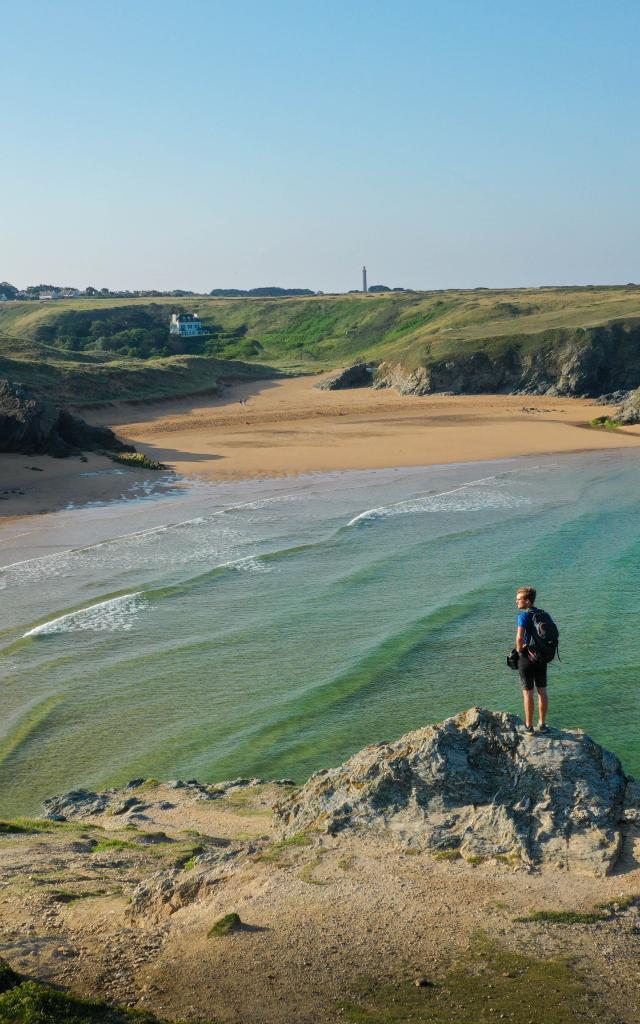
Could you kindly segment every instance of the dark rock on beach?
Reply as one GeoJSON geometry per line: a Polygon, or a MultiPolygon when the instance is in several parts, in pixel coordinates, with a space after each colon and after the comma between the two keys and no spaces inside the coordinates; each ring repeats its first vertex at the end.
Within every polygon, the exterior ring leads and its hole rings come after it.
{"type": "Polygon", "coordinates": [[[359,362],[347,368],[316,384],[315,387],[320,390],[338,390],[371,386],[373,382],[374,371],[374,367],[368,365],[363,362],[359,362]]]}
{"type": "Polygon", "coordinates": [[[615,414],[614,419],[619,423],[623,425],[634,425],[640,423],[640,387],[628,394],[628,395],[621,406],[615,414]]]}
{"type": "Polygon", "coordinates": [[[80,454],[84,450],[102,450],[112,452],[135,452],[134,448],[121,442],[109,428],[92,426],[63,409],[31,396],[21,385],[2,379],[0,383],[0,452],[10,452],[26,454],[46,454],[58,457],[80,454]]]}

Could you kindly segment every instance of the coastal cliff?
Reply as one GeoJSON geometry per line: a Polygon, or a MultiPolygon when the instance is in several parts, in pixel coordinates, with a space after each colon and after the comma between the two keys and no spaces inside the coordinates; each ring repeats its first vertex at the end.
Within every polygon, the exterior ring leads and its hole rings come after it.
{"type": "MultiPolygon", "coordinates": [[[[0,847],[4,885],[0,915],[4,954],[12,971],[11,992],[25,989],[24,976],[174,1021],[299,1022],[435,1020],[468,1024],[503,1016],[517,1024],[539,1019],[558,1024],[587,1019],[632,1024],[640,1009],[636,964],[640,949],[640,788],[623,773],[619,760],[581,733],[552,729],[549,736],[526,736],[517,717],[476,708],[438,724],[363,750],[340,767],[315,774],[300,790],[289,780],[237,779],[214,783],[133,779],[125,787],[98,793],[80,789],[45,802],[42,819],[1,822],[0,847]]],[[[106,1011],[73,1020],[125,1020],[106,1011]]]]}
{"type": "Polygon", "coordinates": [[[0,452],[12,452],[26,454],[46,454],[61,458],[87,451],[101,450],[119,453],[136,451],[132,446],[121,442],[109,428],[92,426],[63,409],[35,397],[19,384],[0,379],[0,452]]]}
{"type": "Polygon", "coordinates": [[[488,393],[546,394],[551,396],[590,397],[636,388],[640,383],[640,327],[635,320],[587,328],[549,330],[539,335],[485,338],[475,343],[469,342],[457,352],[453,344],[451,354],[439,359],[426,352],[420,365],[409,367],[405,360],[381,362],[376,371],[373,387],[394,387],[402,393],[420,395],[444,391],[469,394],[488,393]]]}

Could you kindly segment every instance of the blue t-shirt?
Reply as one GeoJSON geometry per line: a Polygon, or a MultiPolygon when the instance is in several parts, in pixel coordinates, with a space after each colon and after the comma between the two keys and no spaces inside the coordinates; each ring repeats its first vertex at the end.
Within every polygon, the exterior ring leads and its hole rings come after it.
{"type": "Polygon", "coordinates": [[[518,613],[517,622],[518,627],[523,627],[525,631],[523,641],[526,647],[529,644],[531,636],[532,614],[540,610],[532,606],[532,608],[521,611],[518,613]]]}

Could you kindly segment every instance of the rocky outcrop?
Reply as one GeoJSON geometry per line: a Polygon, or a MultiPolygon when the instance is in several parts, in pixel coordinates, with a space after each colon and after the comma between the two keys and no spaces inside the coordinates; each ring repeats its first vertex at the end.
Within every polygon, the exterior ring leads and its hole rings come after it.
{"type": "Polygon", "coordinates": [[[401,363],[381,363],[375,375],[374,388],[394,387],[404,394],[424,395],[432,392],[540,394],[593,397],[622,390],[627,391],[640,386],[640,326],[636,320],[626,322],[615,322],[592,328],[556,329],[537,335],[515,335],[508,337],[484,338],[480,341],[450,342],[452,354],[440,359],[434,358],[429,350],[425,355],[423,365],[409,369],[401,363]]]}
{"type": "Polygon", "coordinates": [[[357,363],[328,377],[314,386],[320,390],[337,390],[372,386],[374,369],[375,368],[362,362],[357,363]]]}
{"type": "MultiPolygon", "coordinates": [[[[63,821],[77,819],[86,820],[105,814],[109,816],[126,815],[130,818],[143,813],[147,807],[145,784],[145,779],[133,779],[122,789],[112,789],[99,793],[83,789],[73,790],[61,795],[46,799],[42,805],[42,817],[51,820],[63,821]]],[[[234,788],[237,783],[228,783],[214,786],[202,784],[195,780],[184,782],[179,779],[164,784],[168,789],[180,789],[187,798],[203,800],[213,800],[222,796],[227,788],[234,788]]]]}
{"type": "Polygon", "coordinates": [[[131,893],[128,915],[133,918],[138,916],[160,920],[189,905],[210,895],[238,869],[248,858],[257,855],[264,845],[257,842],[241,841],[210,840],[194,860],[193,867],[186,873],[177,868],[157,872],[139,883],[131,893]]]}
{"type": "Polygon", "coordinates": [[[28,454],[48,454],[59,458],[80,453],[84,450],[102,450],[116,452],[134,452],[134,448],[121,442],[109,428],[92,426],[65,410],[33,397],[20,385],[4,379],[0,381],[0,451],[28,454]]]}
{"type": "Polygon", "coordinates": [[[423,395],[439,389],[433,386],[433,380],[430,371],[422,367],[412,371],[408,371],[400,365],[387,362],[383,362],[379,366],[374,378],[373,385],[374,389],[380,389],[389,387],[394,388],[402,395],[423,395]]]}
{"type": "Polygon", "coordinates": [[[637,388],[628,395],[623,403],[613,417],[619,424],[626,425],[634,425],[640,423],[640,388],[637,388]]]}
{"type": "MultiPolygon", "coordinates": [[[[312,828],[334,835],[346,829],[384,831],[406,844],[449,856],[463,855],[468,858],[497,857],[531,865],[550,865],[595,875],[609,874],[621,850],[626,780],[619,760],[582,733],[553,730],[546,736],[524,734],[521,721],[513,715],[475,708],[443,722],[408,734],[396,742],[367,747],[338,768],[317,772],[300,791],[274,805],[276,817],[284,836],[312,828]]],[[[636,813],[637,793],[630,791],[630,814],[636,813]]]]}

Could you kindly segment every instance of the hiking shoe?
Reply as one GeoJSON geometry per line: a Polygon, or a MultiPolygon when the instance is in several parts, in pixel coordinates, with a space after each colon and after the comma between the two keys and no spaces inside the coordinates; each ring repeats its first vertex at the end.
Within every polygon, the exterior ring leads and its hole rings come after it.
{"type": "Polygon", "coordinates": [[[548,734],[550,732],[549,728],[546,724],[542,724],[538,726],[538,733],[544,734],[548,734]]]}
{"type": "Polygon", "coordinates": [[[529,734],[533,734],[534,732],[533,726],[524,725],[524,729],[525,733],[529,734]]]}

